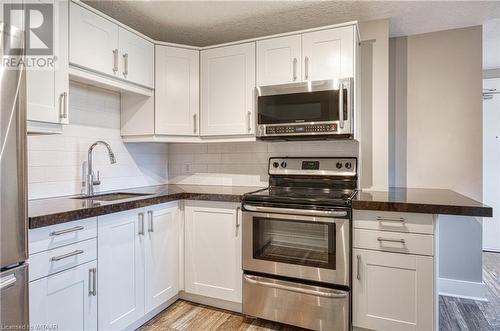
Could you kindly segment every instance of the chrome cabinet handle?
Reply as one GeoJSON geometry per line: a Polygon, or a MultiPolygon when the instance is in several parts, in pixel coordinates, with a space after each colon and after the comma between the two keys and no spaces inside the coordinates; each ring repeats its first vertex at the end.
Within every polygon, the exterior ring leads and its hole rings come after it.
{"type": "Polygon", "coordinates": [[[16,283],[17,279],[15,276],[15,274],[10,274],[12,275],[9,275],[0,280],[0,290],[11,286],[16,283]]]}
{"type": "Polygon", "coordinates": [[[293,58],[293,81],[296,81],[297,79],[297,58],[293,58]]]}
{"type": "Polygon", "coordinates": [[[124,68],[123,75],[126,77],[127,76],[129,72],[128,71],[128,57],[129,59],[128,53],[124,53],[126,54],[123,54],[124,64],[124,68]]]}
{"type": "Polygon", "coordinates": [[[247,114],[247,129],[249,133],[251,130],[251,118],[252,112],[248,111],[247,114]]]}
{"type": "Polygon", "coordinates": [[[343,83],[341,82],[339,82],[339,105],[338,104],[339,112],[339,126],[342,130],[344,127],[344,107],[343,88],[343,83]]]}
{"type": "Polygon", "coordinates": [[[193,128],[194,128],[193,130],[196,135],[197,131],[197,114],[194,114],[193,117],[193,128]]]}
{"type": "Polygon", "coordinates": [[[138,235],[144,235],[144,213],[142,212],[138,214],[139,224],[139,228],[138,235]]]}
{"type": "Polygon", "coordinates": [[[245,204],[243,208],[250,211],[261,212],[277,213],[294,214],[313,216],[336,217],[343,217],[347,216],[347,211],[343,210],[340,211],[322,210],[294,209],[290,208],[286,208],[266,207],[249,205],[245,204]]]}
{"type": "Polygon", "coordinates": [[[236,209],[236,236],[237,238],[239,233],[240,223],[239,214],[241,210],[241,208],[239,205],[236,209]]]}
{"type": "Polygon", "coordinates": [[[257,276],[247,275],[245,273],[244,277],[245,281],[255,285],[263,286],[288,291],[297,292],[295,293],[305,294],[323,297],[335,299],[342,299],[347,297],[347,293],[341,291],[330,289],[326,289],[319,290],[315,288],[318,288],[313,286],[307,285],[303,285],[300,287],[290,286],[288,282],[282,281],[280,280],[266,281],[266,278],[257,276]]]}
{"type": "Polygon", "coordinates": [[[405,221],[405,219],[403,218],[390,218],[377,216],[377,221],[382,222],[399,222],[404,223],[405,221]]]}
{"type": "Polygon", "coordinates": [[[113,52],[113,69],[112,69],[115,74],[118,70],[118,49],[115,49],[111,52],[113,52]]]}
{"type": "Polygon", "coordinates": [[[92,268],[90,269],[89,270],[89,282],[89,296],[96,296],[96,281],[97,283],[96,274],[96,268],[92,268]],[[91,286],[92,283],[92,288],[91,286]]]}
{"type": "Polygon", "coordinates": [[[148,214],[149,225],[148,228],[148,232],[154,232],[153,217],[153,211],[151,210],[147,212],[148,214]]]}
{"type": "Polygon", "coordinates": [[[397,239],[387,238],[379,237],[376,239],[380,242],[391,242],[405,244],[405,239],[397,239]]]}
{"type": "Polygon", "coordinates": [[[61,119],[65,118],[64,110],[63,106],[64,98],[64,93],[61,93],[59,97],[59,115],[61,119]]]}
{"type": "Polygon", "coordinates": [[[84,227],[82,226],[76,226],[74,227],[62,230],[56,231],[51,232],[49,235],[52,236],[57,236],[73,232],[79,231],[84,229],[84,227]]]}
{"type": "Polygon", "coordinates": [[[308,80],[309,78],[309,59],[307,55],[304,59],[305,76],[305,80],[308,80]]]}
{"type": "Polygon", "coordinates": [[[67,119],[68,115],[67,108],[68,101],[67,100],[67,94],[68,94],[67,92],[63,92],[63,100],[64,98],[63,105],[63,118],[66,119],[67,119]]]}
{"type": "Polygon", "coordinates": [[[357,255],[357,272],[356,276],[357,280],[360,280],[361,279],[360,272],[361,256],[359,255],[357,255]]]}
{"type": "Polygon", "coordinates": [[[71,257],[79,255],[84,253],[84,251],[82,250],[74,250],[76,251],[72,252],[58,256],[57,256],[50,258],[50,261],[53,262],[57,261],[71,257]]]}

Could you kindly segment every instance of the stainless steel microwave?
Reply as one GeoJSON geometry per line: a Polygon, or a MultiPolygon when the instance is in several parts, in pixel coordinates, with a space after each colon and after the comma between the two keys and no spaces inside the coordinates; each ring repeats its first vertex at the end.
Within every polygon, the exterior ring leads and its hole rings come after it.
{"type": "Polygon", "coordinates": [[[265,140],[279,139],[284,140],[310,139],[353,138],[354,132],[354,101],[353,94],[354,82],[353,78],[337,80],[325,80],[256,87],[257,103],[257,138],[265,140]]]}

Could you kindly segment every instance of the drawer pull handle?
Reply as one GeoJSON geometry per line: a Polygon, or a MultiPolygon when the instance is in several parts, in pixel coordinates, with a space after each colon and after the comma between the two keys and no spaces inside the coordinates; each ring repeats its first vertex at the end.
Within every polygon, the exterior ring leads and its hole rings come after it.
{"type": "Polygon", "coordinates": [[[347,297],[347,293],[337,290],[329,289],[319,290],[315,287],[311,286],[305,286],[299,287],[288,285],[291,283],[287,282],[278,280],[266,281],[263,277],[248,275],[244,275],[245,281],[251,284],[266,287],[282,290],[289,291],[301,294],[305,294],[310,295],[335,299],[342,299],[347,297]]]}
{"type": "Polygon", "coordinates": [[[79,231],[84,229],[84,227],[82,226],[75,226],[75,227],[62,230],[56,231],[51,232],[49,235],[52,236],[57,236],[73,232],[79,231]]]}
{"type": "Polygon", "coordinates": [[[390,218],[377,216],[377,221],[382,222],[399,222],[404,223],[405,221],[405,219],[403,218],[390,218]]]}
{"type": "Polygon", "coordinates": [[[58,256],[53,257],[49,260],[53,262],[56,261],[57,261],[71,257],[82,254],[85,252],[82,250],[76,250],[73,252],[69,253],[58,256]]]}
{"type": "Polygon", "coordinates": [[[376,239],[380,242],[391,242],[405,244],[405,239],[399,239],[385,238],[379,237],[376,239]]]}

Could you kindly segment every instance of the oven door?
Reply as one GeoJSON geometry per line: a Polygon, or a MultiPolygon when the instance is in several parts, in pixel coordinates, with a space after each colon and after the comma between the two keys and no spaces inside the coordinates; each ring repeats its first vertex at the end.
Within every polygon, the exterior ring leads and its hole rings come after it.
{"type": "MultiPolygon", "coordinates": [[[[270,212],[256,212],[244,211],[243,216],[243,270],[308,280],[350,286],[350,262],[349,249],[350,245],[349,214],[346,210],[340,212],[345,218],[337,218],[333,216],[309,216],[291,213],[292,209],[287,209],[285,214],[270,212]]],[[[324,214],[333,214],[334,212],[325,211],[324,214]]],[[[319,215],[323,211],[313,211],[319,215]]],[[[264,209],[267,207],[258,207],[264,209]]]]}
{"type": "Polygon", "coordinates": [[[296,135],[340,134],[344,135],[353,133],[353,96],[352,89],[354,79],[350,79],[317,81],[258,87],[257,92],[258,118],[258,136],[263,137],[277,135],[281,136],[296,135]],[[300,130],[285,131],[276,129],[287,125],[289,128],[300,127],[300,130]],[[314,126],[312,131],[302,125],[314,126]]]}

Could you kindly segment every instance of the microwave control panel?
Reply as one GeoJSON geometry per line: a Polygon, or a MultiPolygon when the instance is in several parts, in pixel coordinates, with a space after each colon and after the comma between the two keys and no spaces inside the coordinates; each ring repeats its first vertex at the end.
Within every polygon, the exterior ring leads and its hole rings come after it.
{"type": "Polygon", "coordinates": [[[266,135],[285,134],[292,134],[315,133],[320,133],[337,132],[337,123],[330,123],[328,124],[313,124],[293,125],[271,126],[266,127],[266,135]]]}

